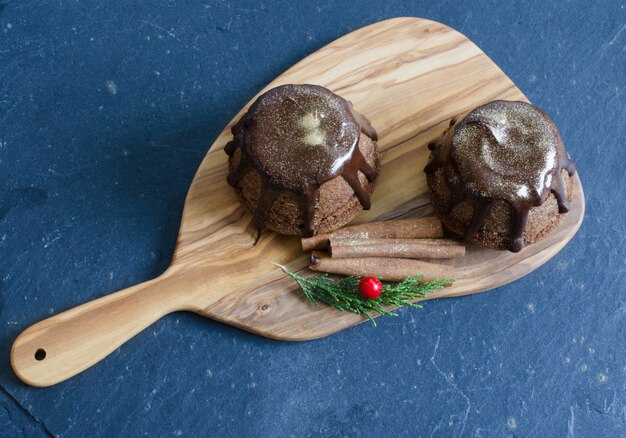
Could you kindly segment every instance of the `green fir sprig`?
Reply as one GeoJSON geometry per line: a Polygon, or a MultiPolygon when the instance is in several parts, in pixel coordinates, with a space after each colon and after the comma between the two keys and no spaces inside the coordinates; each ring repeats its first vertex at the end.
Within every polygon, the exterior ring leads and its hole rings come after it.
{"type": "Polygon", "coordinates": [[[420,282],[422,275],[411,276],[398,283],[384,284],[381,294],[377,299],[366,299],[360,295],[359,288],[360,278],[352,276],[346,277],[336,280],[326,274],[308,277],[303,277],[293,273],[280,266],[283,271],[293,279],[299,285],[307,299],[315,304],[324,303],[340,311],[347,311],[366,316],[376,327],[376,322],[372,316],[373,312],[380,315],[397,316],[395,312],[384,309],[393,305],[397,307],[407,306],[417,308],[423,307],[410,301],[420,298],[425,298],[428,293],[441,288],[454,282],[454,280],[446,279],[438,279],[426,282],[420,282]]]}

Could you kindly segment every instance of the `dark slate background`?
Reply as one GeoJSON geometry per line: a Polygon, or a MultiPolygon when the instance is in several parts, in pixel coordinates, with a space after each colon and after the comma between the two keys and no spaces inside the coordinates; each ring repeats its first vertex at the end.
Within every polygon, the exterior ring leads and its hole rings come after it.
{"type": "Polygon", "coordinates": [[[226,1],[109,2],[82,1],[0,2],[0,431],[2,436],[295,436],[624,436],[626,432],[626,374],[625,219],[626,12],[621,1],[506,2],[485,0],[471,2],[427,1],[306,2],[226,1]],[[587,214],[579,234],[559,255],[531,275],[491,293],[427,303],[423,310],[404,310],[398,318],[381,319],[378,328],[365,324],[322,340],[303,343],[274,342],[189,314],[172,314],[144,332],[96,366],[71,380],[48,389],[33,389],[18,382],[9,365],[10,346],[20,331],[49,315],[158,275],[170,262],[186,190],[206,150],[223,127],[262,86],[297,61],[340,36],[369,23],[401,15],[427,17],[444,22],[467,34],[519,85],[529,98],[553,116],[578,166],[586,190],[587,214]]]}

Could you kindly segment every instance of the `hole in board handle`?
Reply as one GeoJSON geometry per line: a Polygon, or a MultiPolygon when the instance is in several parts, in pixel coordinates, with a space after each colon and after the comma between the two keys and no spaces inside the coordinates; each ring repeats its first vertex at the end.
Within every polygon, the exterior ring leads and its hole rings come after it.
{"type": "Polygon", "coordinates": [[[34,356],[37,361],[41,361],[45,359],[46,355],[46,351],[45,350],[40,348],[35,352],[34,356]]]}

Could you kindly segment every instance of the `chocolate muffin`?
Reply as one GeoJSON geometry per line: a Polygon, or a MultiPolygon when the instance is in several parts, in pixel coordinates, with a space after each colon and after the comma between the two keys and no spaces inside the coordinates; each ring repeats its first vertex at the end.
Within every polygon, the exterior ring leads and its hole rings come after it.
{"type": "Polygon", "coordinates": [[[224,148],[229,157],[229,173],[227,181],[233,187],[240,202],[250,211],[258,231],[267,228],[285,234],[305,236],[329,232],[347,223],[361,210],[370,208],[370,198],[379,167],[376,132],[366,118],[354,111],[351,103],[320,85],[289,85],[275,87],[260,96],[232,129],[233,139],[224,148]]]}
{"type": "Polygon", "coordinates": [[[515,252],[547,235],[558,225],[572,200],[572,189],[575,167],[553,122],[547,114],[529,103],[518,101],[492,101],[465,114],[454,117],[441,137],[429,144],[431,152],[425,171],[432,203],[442,222],[450,230],[484,247],[515,252]]]}

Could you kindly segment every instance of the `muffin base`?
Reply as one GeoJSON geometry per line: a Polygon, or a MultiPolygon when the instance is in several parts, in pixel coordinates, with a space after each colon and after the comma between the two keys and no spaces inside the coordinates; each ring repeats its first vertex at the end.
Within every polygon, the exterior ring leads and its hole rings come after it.
{"type": "MultiPolygon", "coordinates": [[[[313,229],[315,234],[330,232],[344,225],[354,218],[356,214],[362,210],[362,206],[348,183],[340,175],[321,185],[315,205],[315,211],[313,219],[313,229]]],[[[302,206],[294,193],[287,191],[282,191],[277,197],[264,223],[265,227],[283,234],[305,236],[305,225],[302,210],[302,206]]],[[[253,169],[245,175],[234,189],[237,197],[250,213],[254,214],[258,204],[261,188],[261,177],[257,170],[253,169]]],[[[359,149],[368,163],[379,171],[380,167],[379,156],[376,143],[361,132],[358,144],[359,149]]],[[[359,180],[362,186],[371,194],[374,189],[374,182],[369,182],[364,174],[359,171],[359,180]]],[[[229,158],[229,171],[233,171],[239,162],[241,152],[237,150],[234,155],[229,158]]]]}
{"type": "MultiPolygon", "coordinates": [[[[475,200],[469,196],[449,211],[444,211],[451,198],[451,192],[444,180],[444,169],[440,168],[435,172],[427,176],[427,181],[431,202],[444,226],[455,234],[463,236],[473,217],[475,200]]],[[[494,200],[492,207],[485,221],[476,234],[468,240],[480,246],[498,250],[508,250],[513,209],[505,200],[494,200]]],[[[549,193],[544,203],[531,209],[529,213],[528,222],[523,235],[525,247],[547,236],[560,222],[566,213],[559,213],[557,201],[553,194],[549,193]]],[[[573,197],[573,177],[569,177],[567,170],[561,170],[561,176],[564,183],[567,201],[571,204],[573,197]]]]}

